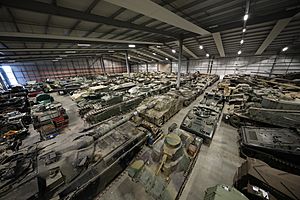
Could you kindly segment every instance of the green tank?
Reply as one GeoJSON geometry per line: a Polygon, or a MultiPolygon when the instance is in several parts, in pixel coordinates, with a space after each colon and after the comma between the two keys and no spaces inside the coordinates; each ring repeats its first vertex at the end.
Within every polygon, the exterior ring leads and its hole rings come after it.
{"type": "Polygon", "coordinates": [[[205,192],[205,195],[204,200],[247,200],[249,199],[236,189],[234,187],[221,184],[213,187],[208,188],[205,192]]]}
{"type": "Polygon", "coordinates": [[[202,139],[179,129],[172,130],[170,132],[165,134],[165,136],[158,139],[152,145],[143,147],[141,151],[136,158],[127,168],[126,172],[122,174],[110,185],[109,189],[99,196],[102,200],[125,199],[143,199],[148,200],[152,199],[161,200],[172,200],[179,199],[191,172],[195,163],[202,144],[202,139]]]}
{"type": "Polygon", "coordinates": [[[163,95],[159,95],[148,98],[142,102],[142,103],[138,109],[139,111],[140,109],[140,116],[146,120],[158,126],[161,126],[181,109],[183,108],[183,106],[184,100],[182,96],[172,93],[167,93],[163,95]],[[150,105],[150,109],[144,109],[142,108],[146,106],[149,107],[150,105]]]}

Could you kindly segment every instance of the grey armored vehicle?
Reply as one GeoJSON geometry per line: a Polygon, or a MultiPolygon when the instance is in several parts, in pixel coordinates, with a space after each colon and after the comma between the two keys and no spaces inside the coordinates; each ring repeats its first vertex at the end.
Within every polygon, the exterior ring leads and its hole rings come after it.
{"type": "Polygon", "coordinates": [[[129,119],[134,115],[130,114],[125,116],[113,118],[109,120],[96,125],[91,129],[78,133],[60,135],[52,140],[45,141],[22,148],[18,152],[10,154],[1,154],[0,177],[0,199],[20,199],[24,200],[29,199],[91,199],[100,192],[120,173],[126,168],[128,164],[144,144],[148,133],[146,129],[137,126],[129,119]]]}
{"type": "Polygon", "coordinates": [[[241,138],[240,147],[240,151],[242,155],[253,157],[263,160],[271,166],[288,172],[300,174],[300,137],[297,131],[284,128],[270,128],[262,127],[246,126],[242,126],[239,131],[241,138]]]}
{"type": "Polygon", "coordinates": [[[235,175],[234,180],[234,186],[244,194],[251,200],[267,200],[265,199],[274,200],[289,200],[300,199],[300,176],[288,173],[271,167],[265,163],[259,160],[251,158],[248,158],[238,169],[235,175]]]}
{"type": "Polygon", "coordinates": [[[187,114],[183,120],[181,126],[182,129],[197,135],[205,139],[211,140],[213,136],[219,120],[223,106],[223,96],[220,94],[216,92],[206,92],[205,97],[201,100],[200,104],[194,106],[187,114]]]}
{"type": "Polygon", "coordinates": [[[109,200],[126,198],[127,199],[157,199],[172,200],[179,199],[195,163],[202,143],[202,139],[194,136],[179,129],[175,129],[171,128],[169,133],[155,141],[152,146],[145,146],[138,155],[136,159],[131,163],[127,169],[127,173],[122,174],[110,187],[105,193],[100,196],[101,199],[109,200]]]}
{"type": "Polygon", "coordinates": [[[181,127],[182,129],[197,135],[203,138],[211,140],[213,136],[219,120],[221,114],[221,110],[219,107],[209,106],[203,104],[199,104],[199,105],[194,106],[192,110],[189,111],[183,120],[181,127]]]}

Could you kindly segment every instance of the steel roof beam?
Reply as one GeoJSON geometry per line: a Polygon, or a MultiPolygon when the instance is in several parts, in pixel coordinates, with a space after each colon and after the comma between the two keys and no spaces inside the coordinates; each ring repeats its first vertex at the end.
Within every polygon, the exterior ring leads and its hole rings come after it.
{"type": "MultiPolygon", "coordinates": [[[[143,58],[130,54],[127,56],[131,58],[129,59],[133,58],[139,61],[150,62],[149,60],[145,59],[143,59],[143,58]]],[[[125,56],[125,53],[119,53],[124,56],[125,56]]]]}
{"type": "Polygon", "coordinates": [[[152,46],[149,46],[149,48],[161,54],[166,56],[175,60],[177,60],[177,58],[159,49],[152,46]]]}
{"type": "Polygon", "coordinates": [[[150,55],[140,51],[135,50],[131,50],[131,51],[144,56],[147,57],[148,57],[155,60],[159,61],[163,61],[163,60],[157,57],[153,56],[150,55]]]}
{"type": "Polygon", "coordinates": [[[0,48],[0,52],[43,52],[60,51],[120,51],[131,50],[128,48],[111,48],[107,49],[95,48],[17,48],[13,49],[13,48],[8,49],[4,49],[0,48]]]}
{"type": "MultiPolygon", "coordinates": [[[[187,53],[193,57],[193,58],[198,59],[198,56],[195,54],[184,45],[182,45],[182,49],[187,53]]],[[[174,42],[174,43],[179,46],[179,42],[177,41],[174,42]]]]}
{"type": "Polygon", "coordinates": [[[147,45],[162,45],[162,43],[150,42],[142,41],[138,41],[118,40],[103,39],[95,38],[85,38],[81,37],[61,36],[57,35],[41,34],[23,33],[13,32],[0,32],[0,39],[3,41],[7,40],[8,41],[12,41],[10,40],[17,41],[39,41],[37,42],[46,41],[52,41],[57,42],[55,41],[64,42],[76,42],[97,43],[107,43],[126,44],[147,45]]]}
{"type": "Polygon", "coordinates": [[[155,3],[150,0],[126,0],[128,1],[120,0],[104,0],[106,1],[113,4],[126,8],[135,12],[140,13],[151,18],[158,20],[171,25],[187,31],[202,35],[206,35],[210,34],[210,32],[196,25],[181,17],[167,9],[155,3]]]}
{"type": "Polygon", "coordinates": [[[220,57],[225,57],[225,52],[223,46],[222,40],[220,32],[216,32],[218,33],[212,33],[213,38],[217,48],[220,55],[220,57]]]}
{"type": "Polygon", "coordinates": [[[41,13],[48,14],[65,17],[86,21],[104,24],[136,30],[159,34],[163,35],[177,38],[178,36],[171,33],[156,29],[144,26],[142,26],[127,22],[106,17],[80,11],[64,7],[56,6],[52,4],[45,3],[31,0],[26,0],[25,4],[23,0],[0,0],[0,4],[4,6],[14,8],[36,12],[41,13]]]}
{"type": "Polygon", "coordinates": [[[259,48],[257,50],[255,54],[256,55],[261,55],[263,52],[272,42],[281,32],[288,24],[291,20],[293,18],[287,18],[279,20],[277,22],[267,37],[263,42],[259,48]]]}

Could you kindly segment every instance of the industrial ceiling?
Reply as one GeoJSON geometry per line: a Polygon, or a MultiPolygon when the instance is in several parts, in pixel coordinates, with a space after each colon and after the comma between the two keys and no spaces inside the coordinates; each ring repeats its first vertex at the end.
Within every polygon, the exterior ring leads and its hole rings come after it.
{"type": "Polygon", "coordinates": [[[187,59],[201,59],[207,56],[222,57],[272,55],[280,53],[284,47],[290,47],[286,53],[293,54],[300,54],[300,0],[294,0],[169,0],[59,0],[0,0],[0,63],[29,61],[34,60],[50,60],[59,55],[64,55],[70,57],[90,57],[104,54],[108,56],[122,58],[126,49],[136,61],[147,62],[160,62],[166,59],[176,61],[178,57],[178,41],[183,40],[183,56],[187,59]],[[243,19],[244,15],[248,15],[248,19],[243,19]]]}

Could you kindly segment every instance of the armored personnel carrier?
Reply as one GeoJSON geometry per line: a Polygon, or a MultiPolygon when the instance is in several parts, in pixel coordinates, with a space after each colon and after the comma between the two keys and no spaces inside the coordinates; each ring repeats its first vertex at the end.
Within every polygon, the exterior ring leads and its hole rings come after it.
{"type": "Polygon", "coordinates": [[[126,168],[128,164],[140,149],[146,140],[147,136],[147,130],[137,126],[129,119],[134,115],[130,114],[125,116],[116,117],[96,125],[89,129],[76,133],[60,135],[52,140],[45,141],[25,147],[14,154],[2,154],[0,158],[1,165],[0,166],[0,199],[13,199],[17,200],[38,199],[91,199],[100,192],[120,173],[126,168]]]}
{"type": "Polygon", "coordinates": [[[155,141],[153,145],[149,146],[144,146],[141,151],[132,163],[127,168],[126,172],[120,175],[104,193],[99,196],[102,199],[109,200],[126,198],[129,199],[162,199],[169,200],[174,199],[179,199],[195,163],[202,144],[202,139],[194,136],[179,129],[172,129],[169,133],[155,141]]]}
{"type": "Polygon", "coordinates": [[[234,177],[234,186],[244,194],[251,200],[263,200],[267,199],[272,200],[289,200],[300,199],[300,176],[288,173],[271,167],[265,163],[259,160],[251,158],[247,158],[247,159],[238,169],[234,177]]]}
{"type": "Polygon", "coordinates": [[[208,188],[205,192],[205,195],[204,200],[247,200],[249,199],[236,189],[234,187],[225,185],[216,185],[216,186],[208,188]]]}
{"type": "Polygon", "coordinates": [[[246,126],[242,126],[239,131],[241,137],[240,150],[241,154],[244,155],[257,158],[263,160],[271,166],[288,172],[300,174],[300,137],[298,132],[296,131],[284,128],[270,128],[260,127],[246,126]]]}

